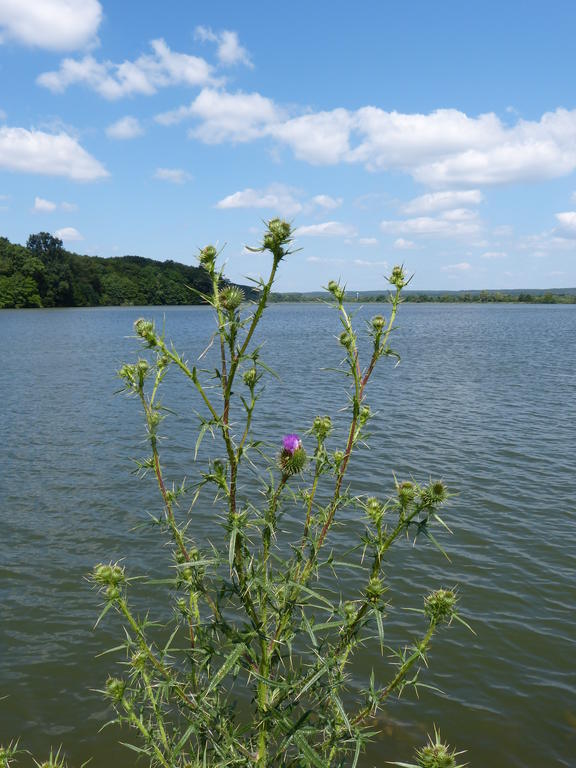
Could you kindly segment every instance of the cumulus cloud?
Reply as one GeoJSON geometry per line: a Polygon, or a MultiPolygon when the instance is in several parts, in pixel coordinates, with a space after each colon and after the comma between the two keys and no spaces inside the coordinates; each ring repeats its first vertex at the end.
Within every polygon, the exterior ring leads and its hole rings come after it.
{"type": "Polygon", "coordinates": [[[26,45],[52,50],[63,51],[80,49],[95,41],[97,31],[102,19],[102,8],[98,0],[1,0],[0,5],[0,43],[2,38],[13,40],[26,45]]]}
{"type": "Polygon", "coordinates": [[[401,212],[407,215],[415,215],[428,214],[463,206],[474,205],[481,203],[484,198],[480,190],[455,190],[453,191],[444,191],[425,194],[415,198],[401,206],[401,212]]]}
{"type": "Polygon", "coordinates": [[[314,165],[336,164],[348,159],[350,154],[350,135],[354,122],[350,113],[344,109],[337,109],[330,112],[322,112],[293,118],[277,124],[268,126],[268,133],[275,138],[288,145],[292,150],[296,158],[303,160],[314,165]]]}
{"type": "Polygon", "coordinates": [[[461,262],[455,264],[447,265],[442,267],[442,271],[446,272],[459,273],[463,272],[468,271],[472,268],[471,264],[467,262],[461,262]]]}
{"type": "Polygon", "coordinates": [[[169,182],[175,184],[183,184],[192,178],[189,173],[182,169],[157,168],[154,174],[154,178],[160,180],[169,182]]]}
{"type": "Polygon", "coordinates": [[[363,247],[372,247],[378,245],[379,242],[377,238],[371,237],[362,237],[358,239],[358,244],[363,247]]]}
{"type": "Polygon", "coordinates": [[[84,239],[83,235],[79,231],[73,227],[65,227],[54,231],[54,236],[60,239],[65,242],[80,241],[84,239]]]}
{"type": "Polygon", "coordinates": [[[245,208],[263,208],[270,209],[282,215],[290,216],[300,212],[303,208],[302,204],[297,200],[291,189],[282,185],[272,185],[265,190],[259,190],[248,188],[234,193],[217,202],[216,207],[220,209],[245,208]]]}
{"type": "Polygon", "coordinates": [[[217,56],[221,64],[225,66],[231,66],[239,64],[243,64],[251,68],[253,66],[247,50],[240,44],[237,33],[229,30],[225,30],[219,33],[215,33],[211,28],[203,26],[198,26],[195,31],[195,38],[205,42],[212,42],[217,43],[217,56]]]}
{"type": "Polygon", "coordinates": [[[406,213],[415,215],[478,204],[482,199],[478,186],[538,181],[570,174],[576,167],[576,110],[558,109],[532,121],[519,120],[513,125],[505,124],[493,113],[472,117],[455,109],[442,109],[426,114],[405,114],[387,111],[371,106],[352,111],[341,108],[290,116],[273,101],[257,93],[235,94],[208,88],[190,105],[157,117],[160,123],[170,124],[189,117],[198,121],[190,135],[207,143],[247,141],[267,136],[290,148],[296,158],[315,165],[358,163],[373,171],[393,171],[406,173],[427,186],[451,191],[447,196],[423,196],[408,203],[406,213]]]}
{"type": "Polygon", "coordinates": [[[398,250],[408,250],[415,249],[417,246],[415,242],[404,238],[398,238],[393,242],[393,247],[398,250]]]}
{"type": "Polygon", "coordinates": [[[62,61],[58,70],[44,73],[37,78],[37,83],[56,93],[62,93],[71,85],[82,84],[90,88],[108,100],[115,100],[136,94],[143,95],[153,95],[161,88],[177,85],[196,86],[203,86],[216,81],[213,75],[213,68],[202,58],[172,51],[162,38],[151,41],[152,54],[142,55],[134,61],[125,61],[118,63],[108,61],[100,62],[90,55],[80,59],[67,58],[62,61]]]}
{"type": "Polygon", "coordinates": [[[205,87],[190,105],[172,111],[157,115],[156,120],[161,124],[170,125],[192,118],[197,118],[201,123],[190,131],[190,135],[208,144],[215,144],[227,141],[234,142],[247,142],[266,135],[270,125],[281,118],[281,113],[272,101],[256,93],[247,93],[239,92],[234,94],[205,87]]]}
{"type": "Polygon", "coordinates": [[[111,124],[106,130],[106,135],[110,138],[120,140],[128,140],[143,135],[144,131],[138,119],[131,116],[126,116],[111,124]]]}
{"type": "Polygon", "coordinates": [[[33,210],[36,212],[52,212],[57,209],[57,204],[51,201],[44,199],[40,197],[35,197],[33,210]]]}
{"type": "Polygon", "coordinates": [[[329,237],[348,237],[353,236],[357,233],[355,227],[336,221],[329,221],[322,223],[300,227],[296,229],[295,235],[300,236],[329,237]]]}
{"type": "Polygon", "coordinates": [[[567,212],[561,212],[554,215],[559,223],[559,225],[556,231],[560,236],[570,238],[576,238],[576,211],[571,211],[567,212]]]}
{"type": "Polygon", "coordinates": [[[380,225],[383,232],[391,234],[433,237],[437,236],[454,238],[473,235],[477,234],[480,230],[480,225],[472,218],[465,217],[461,219],[426,217],[418,217],[410,219],[382,221],[380,225]]]}
{"type": "Polygon", "coordinates": [[[341,206],[343,202],[342,198],[334,198],[328,195],[320,194],[313,197],[311,201],[313,204],[317,206],[327,210],[331,210],[337,208],[341,206]]]}
{"type": "Polygon", "coordinates": [[[103,165],[82,148],[76,139],[65,133],[50,134],[42,131],[0,126],[0,168],[8,171],[67,177],[76,181],[91,181],[103,178],[109,175],[103,165]]]}

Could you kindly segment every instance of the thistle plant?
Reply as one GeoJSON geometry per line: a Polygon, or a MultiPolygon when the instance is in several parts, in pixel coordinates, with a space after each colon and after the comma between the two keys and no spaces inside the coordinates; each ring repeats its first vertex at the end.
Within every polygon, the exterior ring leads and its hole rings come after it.
{"type": "MultiPolygon", "coordinates": [[[[305,435],[281,434],[268,455],[258,434],[257,403],[269,373],[256,335],[281,263],[294,250],[290,223],[272,219],[257,250],[270,256],[270,274],[257,282],[258,300],[248,306],[240,289],[225,282],[216,248],[208,245],[198,256],[211,282],[211,292],[202,298],[214,311],[217,367],[209,371],[187,361],[152,322],[141,318],[134,326],[142,347],[141,357],[119,369],[125,392],[139,400],[145,419],[150,454],[138,466],[155,479],[164,509],[154,524],[167,545],[166,605],[170,605],[170,619],[160,622],[134,608],[136,597],[146,589],[146,578],[133,576],[120,563],[97,564],[91,576],[104,601],[100,620],[109,612],[119,615],[123,629],[118,666],[103,690],[115,712],[115,720],[134,732],[133,749],[145,756],[150,765],[177,768],[208,766],[309,767],[356,766],[367,741],[376,733],[375,717],[388,701],[409,687],[416,688],[435,634],[459,618],[456,592],[443,588],[423,597],[420,636],[402,648],[387,648],[383,637],[390,597],[383,568],[391,547],[408,536],[436,541],[430,529],[445,525],[439,513],[451,496],[443,482],[395,481],[391,496],[383,498],[352,493],[347,476],[352,455],[365,444],[374,414],[368,403],[369,385],[380,363],[399,359],[390,345],[403,290],[408,281],[402,267],[394,267],[390,276],[390,304],[387,318],[377,314],[366,326],[369,350],[364,361],[358,332],[345,304],[345,288],[337,281],[326,286],[341,323],[338,339],[348,384],[344,426],[337,430],[328,415],[317,415],[305,435]],[[170,371],[185,377],[201,402],[195,475],[184,483],[166,474],[160,439],[167,412],[160,397],[170,371]],[[334,556],[333,531],[337,524],[354,544],[346,557],[362,576],[363,585],[354,596],[341,597],[342,571],[334,556]],[[360,690],[349,685],[349,672],[356,652],[372,641],[387,659],[360,690]],[[215,515],[208,544],[195,538],[194,517],[210,503],[215,515]],[[300,507],[300,528],[280,525],[288,508],[300,507]],[[212,435],[209,459],[201,460],[205,436],[212,435]]],[[[419,753],[420,766],[454,766],[454,753],[447,748],[443,760],[427,758],[431,745],[419,753]]]]}

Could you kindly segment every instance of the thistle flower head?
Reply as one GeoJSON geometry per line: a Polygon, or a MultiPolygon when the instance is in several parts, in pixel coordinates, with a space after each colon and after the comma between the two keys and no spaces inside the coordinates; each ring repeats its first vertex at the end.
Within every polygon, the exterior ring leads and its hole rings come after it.
{"type": "Polygon", "coordinates": [[[124,681],[118,678],[113,677],[109,677],[106,682],[106,693],[109,697],[115,701],[121,701],[123,697],[126,685],[124,681]]]}
{"type": "Polygon", "coordinates": [[[284,475],[288,476],[297,474],[303,470],[306,462],[306,453],[302,445],[302,442],[299,436],[295,434],[289,434],[284,436],[282,443],[282,448],[279,458],[279,465],[284,475]]]}
{"type": "Polygon", "coordinates": [[[372,328],[376,333],[380,333],[383,329],[385,325],[385,318],[381,315],[377,315],[372,318],[371,323],[372,328]]]}
{"type": "Polygon", "coordinates": [[[397,265],[393,267],[391,275],[388,279],[389,283],[399,289],[402,289],[407,283],[406,276],[404,270],[402,266],[397,265]]]}
{"type": "Polygon", "coordinates": [[[463,752],[457,752],[441,741],[440,733],[435,728],[434,739],[428,735],[428,743],[420,749],[416,750],[417,763],[415,768],[464,768],[464,764],[457,765],[456,758],[463,752]]]}
{"type": "Polygon", "coordinates": [[[320,417],[322,416],[317,416],[314,420],[313,424],[312,429],[313,434],[321,441],[325,440],[331,431],[332,427],[332,423],[329,416],[320,417]]]}
{"type": "Polygon", "coordinates": [[[200,251],[198,258],[199,258],[200,265],[210,272],[213,271],[217,255],[217,251],[215,247],[211,245],[208,245],[200,251]]]}
{"type": "Polygon", "coordinates": [[[284,436],[282,441],[283,451],[284,451],[293,455],[295,451],[302,447],[302,442],[299,436],[295,434],[289,434],[284,436]]]}
{"type": "Polygon", "coordinates": [[[222,307],[230,311],[233,311],[241,305],[245,298],[243,290],[239,286],[229,285],[222,289],[219,296],[222,307]]]}
{"type": "Polygon", "coordinates": [[[330,280],[327,286],[328,291],[333,295],[336,300],[340,303],[343,301],[345,294],[345,288],[343,287],[337,282],[333,280],[330,280]]]}
{"type": "Polygon", "coordinates": [[[125,575],[124,568],[116,564],[97,564],[93,570],[92,575],[92,579],[98,584],[102,586],[112,587],[116,587],[125,581],[125,575]]]}
{"type": "Polygon", "coordinates": [[[457,594],[452,590],[438,589],[428,595],[424,601],[424,610],[425,614],[433,624],[449,623],[454,615],[457,602],[457,594]]]}
{"type": "Polygon", "coordinates": [[[243,374],[243,380],[244,384],[250,388],[254,387],[258,379],[258,373],[257,368],[253,367],[246,370],[243,374]]]}
{"type": "Polygon", "coordinates": [[[284,246],[288,244],[291,240],[292,229],[290,224],[284,220],[277,218],[268,221],[268,228],[263,238],[263,249],[271,251],[276,258],[280,259],[285,255],[284,246]]]}
{"type": "Polygon", "coordinates": [[[147,342],[148,347],[153,347],[157,345],[157,338],[153,322],[140,317],[134,324],[134,329],[137,335],[147,342]]]}

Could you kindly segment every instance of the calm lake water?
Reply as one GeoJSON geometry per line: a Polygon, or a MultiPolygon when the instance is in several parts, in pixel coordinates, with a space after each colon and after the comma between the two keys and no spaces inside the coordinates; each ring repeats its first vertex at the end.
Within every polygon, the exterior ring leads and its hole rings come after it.
{"type": "MultiPolygon", "coordinates": [[[[394,605],[388,621],[390,643],[410,642],[415,619],[402,606],[420,607],[422,596],[436,586],[460,585],[462,613],[478,633],[475,637],[458,625],[438,635],[423,682],[437,688],[389,704],[380,737],[362,759],[362,766],[383,766],[386,760],[408,760],[435,722],[449,742],[468,750],[468,762],[477,768],[576,766],[576,306],[409,305],[402,307],[394,345],[403,357],[399,367],[383,363],[367,400],[381,413],[372,423],[370,446],[351,465],[353,485],[357,492],[386,495],[393,490],[393,476],[442,477],[458,494],[446,516],[455,536],[443,538],[451,563],[424,542],[399,546],[387,569],[394,605]]],[[[214,328],[207,308],[1,311],[0,395],[3,438],[0,449],[0,699],[0,743],[16,737],[39,756],[62,743],[74,766],[93,756],[92,767],[132,765],[132,754],[116,743],[120,733],[113,727],[97,733],[110,715],[98,692],[114,660],[97,654],[118,643],[118,626],[111,620],[93,632],[99,601],[84,577],[96,562],[124,557],[135,572],[161,571],[166,553],[148,529],[134,529],[161,508],[152,482],[135,478],[131,459],[147,454],[138,402],[113,395],[119,387],[114,370],[137,355],[137,342],[129,337],[134,319],[144,314],[166,324],[167,334],[190,360],[198,356],[214,328]]],[[[318,361],[336,364],[340,356],[334,336],[339,332],[337,314],[323,305],[272,306],[261,330],[263,357],[282,377],[263,398],[259,426],[268,440],[278,440],[285,432],[304,432],[316,412],[335,416],[346,401],[342,377],[317,369],[318,361]]],[[[194,401],[187,383],[173,375],[166,400],[178,413],[165,447],[168,471],[174,479],[193,477],[194,401]]],[[[368,648],[357,669],[359,676],[384,663],[368,648]]],[[[367,306],[359,315],[365,319],[386,307],[367,306]]],[[[196,523],[205,533],[207,516],[196,523]]]]}

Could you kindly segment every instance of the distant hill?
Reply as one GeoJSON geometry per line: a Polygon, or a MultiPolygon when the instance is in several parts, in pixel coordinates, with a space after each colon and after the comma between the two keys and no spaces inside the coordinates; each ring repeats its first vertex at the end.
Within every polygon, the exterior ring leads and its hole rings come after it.
{"type": "MultiPolygon", "coordinates": [[[[29,236],[26,247],[11,243],[7,238],[0,238],[0,308],[117,306],[122,305],[178,305],[201,304],[203,299],[195,292],[206,293],[210,291],[210,281],[204,269],[169,261],[161,262],[137,256],[106,258],[81,255],[65,250],[61,240],[45,232],[29,236]]],[[[252,298],[256,293],[252,287],[242,286],[248,298],[252,298]]]]}
{"type": "MultiPolygon", "coordinates": [[[[499,303],[504,302],[527,303],[557,303],[572,304],[576,303],[576,288],[567,288],[553,289],[522,289],[488,290],[447,291],[437,290],[425,290],[421,291],[405,290],[402,295],[405,302],[418,303],[499,303]]],[[[293,302],[329,300],[331,296],[326,292],[290,293],[271,293],[271,300],[277,302],[293,302]]],[[[387,301],[388,293],[381,291],[349,291],[346,295],[347,301],[365,303],[387,301]]]]}

